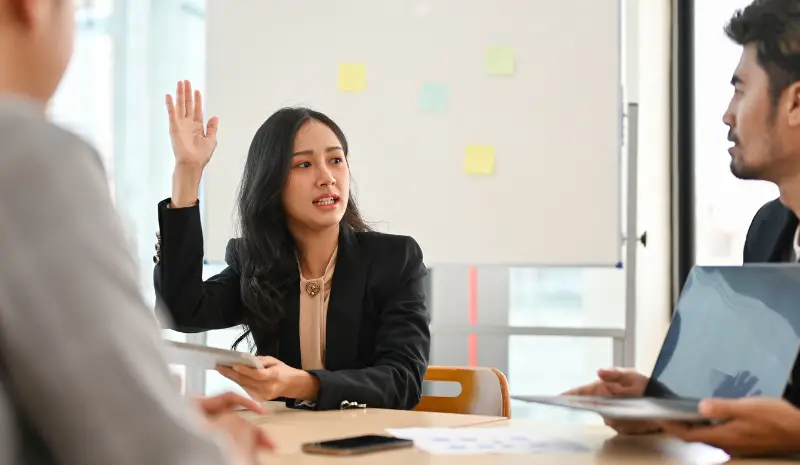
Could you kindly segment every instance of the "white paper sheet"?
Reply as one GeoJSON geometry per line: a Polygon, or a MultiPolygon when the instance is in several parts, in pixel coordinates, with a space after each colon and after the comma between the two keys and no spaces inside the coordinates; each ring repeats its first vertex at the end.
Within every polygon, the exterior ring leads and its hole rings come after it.
{"type": "Polygon", "coordinates": [[[521,430],[509,428],[401,428],[397,429],[386,429],[389,434],[396,437],[413,440],[416,448],[433,455],[507,454],[519,453],[546,452],[587,452],[591,450],[587,447],[575,442],[543,437],[529,430],[521,430]]]}

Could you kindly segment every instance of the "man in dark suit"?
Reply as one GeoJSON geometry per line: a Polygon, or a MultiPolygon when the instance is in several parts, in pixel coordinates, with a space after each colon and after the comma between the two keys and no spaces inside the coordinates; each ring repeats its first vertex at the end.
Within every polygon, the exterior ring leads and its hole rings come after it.
{"type": "MultiPolygon", "coordinates": [[[[754,0],[749,6],[735,13],[725,28],[728,37],[742,47],[742,55],[731,81],[735,91],[722,120],[729,128],[728,138],[733,144],[729,150],[731,171],[737,178],[770,181],[779,187],[781,197],[764,205],[755,216],[749,229],[743,253],[744,263],[773,262],[796,262],[800,257],[800,238],[798,234],[798,218],[800,214],[800,0],[754,0]]],[[[775,454],[800,453],[800,363],[795,368],[783,399],[752,397],[737,399],[710,399],[701,403],[700,411],[705,416],[726,421],[718,426],[695,427],[674,423],[634,422],[605,422],[622,433],[637,434],[664,431],[688,441],[707,443],[721,448],[734,455],[775,454]]],[[[648,377],[631,371],[600,370],[598,382],[572,390],[569,394],[586,395],[644,395],[648,377]]]]}

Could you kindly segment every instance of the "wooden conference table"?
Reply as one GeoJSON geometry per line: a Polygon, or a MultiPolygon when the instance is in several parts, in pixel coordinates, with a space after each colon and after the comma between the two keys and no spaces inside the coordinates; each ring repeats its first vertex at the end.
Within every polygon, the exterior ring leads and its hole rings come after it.
{"type": "Polygon", "coordinates": [[[616,464],[693,464],[702,465],[723,463],[761,465],[780,465],[798,462],[778,460],[732,460],[720,450],[700,444],[687,444],[675,439],[660,437],[617,437],[612,430],[603,426],[545,424],[521,419],[508,420],[498,417],[368,409],[317,412],[288,409],[281,404],[269,403],[267,415],[242,414],[266,430],[276,444],[276,452],[264,455],[263,464],[320,465],[332,464],[433,465],[458,463],[465,465],[528,465],[538,463],[553,465],[616,464]],[[339,457],[303,454],[300,449],[303,443],[367,434],[385,434],[386,428],[404,428],[409,427],[448,427],[513,428],[533,431],[545,438],[566,439],[588,447],[589,452],[573,452],[450,456],[442,455],[430,455],[416,449],[406,449],[346,457],[339,457]]]}

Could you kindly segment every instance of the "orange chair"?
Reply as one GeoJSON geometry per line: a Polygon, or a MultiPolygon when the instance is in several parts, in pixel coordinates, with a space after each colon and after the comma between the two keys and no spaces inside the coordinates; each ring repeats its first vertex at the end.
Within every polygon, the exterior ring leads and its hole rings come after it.
{"type": "Polygon", "coordinates": [[[433,412],[510,417],[510,397],[507,379],[503,373],[495,368],[481,367],[456,367],[430,366],[425,376],[425,381],[434,382],[455,382],[461,386],[461,392],[456,396],[451,397],[441,396],[423,396],[415,410],[433,412]]]}

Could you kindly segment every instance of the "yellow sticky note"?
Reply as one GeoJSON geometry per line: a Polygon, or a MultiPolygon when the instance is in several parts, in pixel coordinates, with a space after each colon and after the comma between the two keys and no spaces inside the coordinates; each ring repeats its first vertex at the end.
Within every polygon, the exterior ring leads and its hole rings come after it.
{"type": "Polygon", "coordinates": [[[338,82],[338,88],[340,92],[363,92],[366,88],[366,64],[362,63],[344,63],[339,65],[338,82]]]}
{"type": "Polygon", "coordinates": [[[487,51],[485,62],[486,73],[489,75],[510,75],[514,73],[515,67],[515,53],[512,47],[499,46],[494,47],[490,47],[487,51]]]}
{"type": "Polygon", "coordinates": [[[489,175],[493,174],[494,166],[495,151],[493,146],[479,145],[468,145],[466,149],[464,165],[464,171],[468,174],[489,175]]]}

